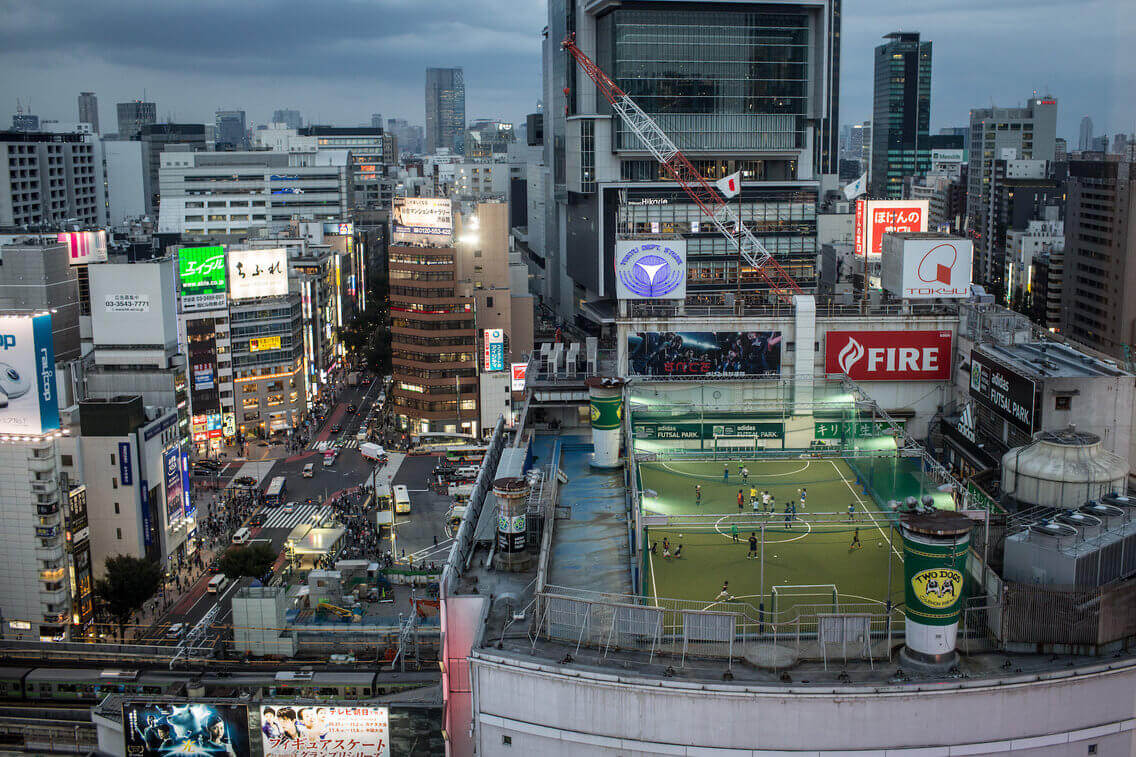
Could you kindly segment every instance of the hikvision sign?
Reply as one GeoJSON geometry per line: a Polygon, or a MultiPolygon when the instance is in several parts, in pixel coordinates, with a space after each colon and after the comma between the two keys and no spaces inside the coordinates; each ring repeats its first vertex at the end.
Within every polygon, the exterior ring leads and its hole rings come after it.
{"type": "Polygon", "coordinates": [[[945,238],[939,235],[889,238],[884,250],[882,272],[882,285],[885,290],[900,297],[912,299],[953,298],[968,298],[971,292],[973,241],[961,238],[945,238]]]}
{"type": "Polygon", "coordinates": [[[825,343],[825,374],[843,374],[854,380],[863,381],[948,381],[951,377],[952,347],[952,331],[828,331],[825,343]]]}

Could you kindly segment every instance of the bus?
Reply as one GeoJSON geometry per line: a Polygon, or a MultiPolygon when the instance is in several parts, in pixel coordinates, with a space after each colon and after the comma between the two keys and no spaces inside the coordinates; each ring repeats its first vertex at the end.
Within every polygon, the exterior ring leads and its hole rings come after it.
{"type": "Polygon", "coordinates": [[[267,505],[271,507],[277,507],[283,503],[286,492],[286,478],[282,476],[273,478],[264,493],[264,500],[267,505]]]}
{"type": "Polygon", "coordinates": [[[488,447],[481,446],[447,450],[444,454],[444,460],[451,465],[457,465],[480,464],[483,460],[488,451],[488,447]]]}
{"type": "Polygon", "coordinates": [[[402,514],[409,513],[411,504],[408,490],[405,485],[395,485],[393,488],[393,496],[396,514],[402,514]]]}

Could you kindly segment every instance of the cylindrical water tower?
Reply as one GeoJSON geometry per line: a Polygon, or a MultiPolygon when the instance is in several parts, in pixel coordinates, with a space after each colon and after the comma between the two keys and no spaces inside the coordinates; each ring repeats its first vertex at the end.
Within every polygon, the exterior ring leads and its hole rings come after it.
{"type": "Polygon", "coordinates": [[[900,660],[913,667],[944,672],[957,663],[956,639],[961,608],[972,521],[960,513],[926,508],[901,514],[900,524],[903,538],[905,584],[906,644],[900,660]]]}
{"type": "Polygon", "coordinates": [[[589,389],[591,426],[594,452],[591,462],[592,466],[600,468],[616,468],[620,466],[620,445],[623,410],[623,389],[626,383],[622,378],[590,377],[586,382],[589,389]]]}
{"type": "Polygon", "coordinates": [[[532,559],[527,547],[527,524],[526,520],[527,504],[530,488],[526,479],[521,477],[507,477],[494,480],[493,492],[497,500],[497,541],[494,563],[495,569],[517,572],[528,569],[532,559]]]}

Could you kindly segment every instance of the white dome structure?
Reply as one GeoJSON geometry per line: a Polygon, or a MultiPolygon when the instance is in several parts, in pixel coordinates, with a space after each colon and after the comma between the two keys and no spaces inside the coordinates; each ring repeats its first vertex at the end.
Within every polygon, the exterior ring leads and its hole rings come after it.
{"type": "Polygon", "coordinates": [[[1128,464],[1123,458],[1103,448],[1100,438],[1093,434],[1069,429],[1056,432],[1041,432],[1030,444],[1009,450],[1002,458],[1002,492],[1022,506],[1043,506],[1068,509],[1077,509],[1088,500],[1113,492],[1124,492],[1127,480],[1128,464]]]}

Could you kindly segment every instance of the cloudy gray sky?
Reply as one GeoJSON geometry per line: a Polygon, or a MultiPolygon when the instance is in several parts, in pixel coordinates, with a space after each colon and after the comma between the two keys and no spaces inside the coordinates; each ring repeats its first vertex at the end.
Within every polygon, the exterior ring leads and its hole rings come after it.
{"type": "MultiPolygon", "coordinates": [[[[6,123],[19,97],[44,119],[75,120],[78,91],[97,92],[104,132],[115,130],[114,103],[146,96],[157,103],[160,117],[184,121],[210,121],[217,107],[243,106],[252,124],[268,121],[274,108],[296,107],[312,122],[351,124],[368,122],[373,111],[422,123],[424,72],[426,66],[464,66],[469,118],[500,116],[517,122],[534,109],[540,93],[540,33],[547,16],[543,0],[199,0],[0,0],[0,117],[6,123]]],[[[965,124],[970,107],[1019,104],[1035,90],[1059,97],[1059,134],[1074,137],[1081,115],[1090,114],[1098,132],[1136,131],[1136,28],[1130,0],[845,0],[841,113],[844,124],[870,116],[872,49],[888,31],[915,29],[934,42],[932,127],[965,124]]]]}

